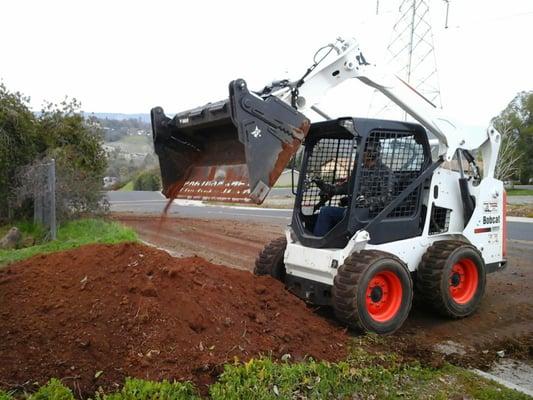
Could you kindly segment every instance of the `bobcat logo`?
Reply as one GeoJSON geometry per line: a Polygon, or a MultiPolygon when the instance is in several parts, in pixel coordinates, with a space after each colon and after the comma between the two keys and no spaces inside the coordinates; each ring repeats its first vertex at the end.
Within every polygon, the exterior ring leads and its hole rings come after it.
{"type": "Polygon", "coordinates": [[[483,224],[496,224],[500,223],[500,216],[483,216],[483,224]]]}
{"type": "Polygon", "coordinates": [[[250,134],[255,138],[257,138],[261,137],[261,131],[258,127],[257,124],[255,128],[250,134]]]}

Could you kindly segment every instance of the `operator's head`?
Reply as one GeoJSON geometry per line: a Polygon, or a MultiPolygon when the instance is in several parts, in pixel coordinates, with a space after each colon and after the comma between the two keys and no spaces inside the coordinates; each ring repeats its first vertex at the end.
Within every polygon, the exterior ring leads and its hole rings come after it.
{"type": "Polygon", "coordinates": [[[374,138],[369,138],[366,144],[363,156],[363,163],[366,168],[370,168],[374,166],[377,162],[379,158],[381,146],[379,140],[374,138]]]}

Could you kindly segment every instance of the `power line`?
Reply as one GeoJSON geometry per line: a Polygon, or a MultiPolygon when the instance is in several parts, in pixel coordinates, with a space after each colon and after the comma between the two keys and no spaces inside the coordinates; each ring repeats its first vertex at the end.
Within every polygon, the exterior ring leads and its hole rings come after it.
{"type": "MultiPolygon", "coordinates": [[[[429,0],[399,0],[398,17],[392,29],[391,39],[387,48],[388,57],[387,64],[393,67],[398,77],[407,82],[435,105],[442,107],[438,74],[430,15],[429,0]]],[[[392,103],[388,102],[376,113],[379,115],[391,111],[392,103]]],[[[449,0],[444,0],[447,4],[445,27],[448,23],[449,0]]]]}

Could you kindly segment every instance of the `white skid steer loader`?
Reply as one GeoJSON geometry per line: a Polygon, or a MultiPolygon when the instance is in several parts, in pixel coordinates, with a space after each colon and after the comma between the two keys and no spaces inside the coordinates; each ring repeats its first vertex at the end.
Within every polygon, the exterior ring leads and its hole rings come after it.
{"type": "Polygon", "coordinates": [[[301,145],[299,173],[292,221],[283,236],[267,245],[256,261],[255,273],[278,278],[296,295],[312,304],[332,306],[338,319],[350,327],[385,334],[392,333],[403,324],[411,308],[414,292],[437,311],[452,318],[466,317],[476,310],[484,293],[487,273],[503,269],[506,263],[505,193],[502,182],[494,178],[501,136],[492,126],[485,130],[467,129],[443,115],[434,105],[401,79],[384,74],[366,61],[355,40],[339,40],[330,46],[333,56],[314,63],[299,81],[276,81],[259,92],[250,92],[242,79],[230,82],[228,99],[167,117],[159,106],[151,110],[155,150],[159,157],[165,196],[175,198],[261,203],[301,145]],[[418,123],[348,117],[332,119],[315,106],[328,90],[350,78],[355,78],[378,90],[399,106],[418,123]],[[304,113],[311,109],[327,120],[311,124],[304,113]],[[480,157],[483,163],[480,169],[476,162],[480,157]]]}

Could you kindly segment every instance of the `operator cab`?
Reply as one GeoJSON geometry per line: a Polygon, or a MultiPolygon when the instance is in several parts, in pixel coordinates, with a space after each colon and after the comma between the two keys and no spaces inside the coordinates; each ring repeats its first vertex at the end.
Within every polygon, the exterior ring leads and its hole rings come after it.
{"type": "Polygon", "coordinates": [[[423,188],[428,186],[431,176],[431,153],[425,129],[418,124],[396,121],[355,118],[341,118],[312,124],[304,143],[304,148],[291,227],[298,240],[305,246],[320,248],[343,248],[358,230],[364,229],[369,232],[372,245],[418,236],[421,232],[425,215],[421,199],[423,188]],[[316,233],[322,229],[326,219],[331,226],[324,235],[316,233]],[[332,217],[324,219],[320,213],[331,213],[332,217]]]}

